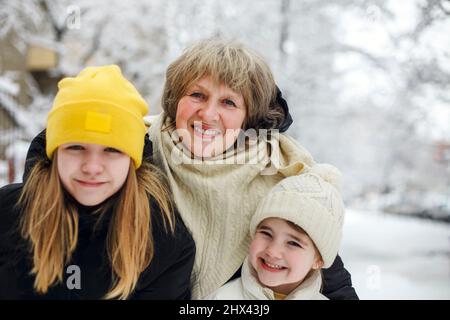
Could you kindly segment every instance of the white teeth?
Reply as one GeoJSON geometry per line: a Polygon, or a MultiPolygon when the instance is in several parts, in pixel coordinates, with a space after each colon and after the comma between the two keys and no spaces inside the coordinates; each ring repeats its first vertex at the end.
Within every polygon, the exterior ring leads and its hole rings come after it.
{"type": "Polygon", "coordinates": [[[277,269],[282,269],[283,267],[278,265],[267,263],[269,262],[265,261],[266,265],[267,265],[272,268],[277,269]]]}
{"type": "Polygon", "coordinates": [[[221,134],[221,131],[212,129],[204,130],[198,127],[194,127],[194,130],[199,133],[203,135],[206,135],[213,136],[221,134]]]}

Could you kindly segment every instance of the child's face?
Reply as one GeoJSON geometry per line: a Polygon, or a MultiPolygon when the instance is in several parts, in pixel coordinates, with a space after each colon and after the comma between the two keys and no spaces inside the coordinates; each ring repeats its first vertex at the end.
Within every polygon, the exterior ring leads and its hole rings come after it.
{"type": "Polygon", "coordinates": [[[312,241],[307,234],[297,230],[287,223],[285,220],[277,218],[269,218],[262,221],[257,228],[256,233],[249,250],[250,263],[256,271],[260,283],[278,293],[288,294],[297,287],[304,279],[311,269],[319,269],[322,265],[320,256],[312,241]]]}
{"type": "Polygon", "coordinates": [[[65,189],[81,204],[87,206],[93,206],[99,204],[117,192],[122,187],[126,180],[128,174],[130,163],[130,157],[126,154],[121,152],[116,149],[96,144],[74,143],[68,143],[60,146],[57,151],[58,155],[57,165],[59,176],[65,189]]]}
{"type": "Polygon", "coordinates": [[[243,96],[239,93],[234,91],[224,84],[219,84],[215,82],[207,75],[191,85],[184,96],[179,100],[176,115],[176,128],[182,138],[183,143],[195,156],[208,158],[222,153],[230,147],[235,142],[244,122],[246,114],[246,109],[243,96]]]}

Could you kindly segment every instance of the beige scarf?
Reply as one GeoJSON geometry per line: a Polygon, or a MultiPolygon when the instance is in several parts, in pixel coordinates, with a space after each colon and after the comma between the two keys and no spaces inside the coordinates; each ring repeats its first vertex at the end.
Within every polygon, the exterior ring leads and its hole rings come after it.
{"type": "MultiPolygon", "coordinates": [[[[247,256],[242,267],[242,273],[240,281],[243,283],[241,287],[243,291],[242,295],[247,300],[275,300],[275,293],[270,289],[261,285],[258,280],[256,272],[251,265],[247,256]]],[[[322,280],[321,274],[319,270],[315,270],[294,290],[290,294],[286,296],[285,300],[328,300],[325,296],[320,293],[321,290],[322,280]]]]}
{"type": "Polygon", "coordinates": [[[250,220],[263,196],[278,182],[284,177],[300,173],[314,164],[311,155],[288,136],[281,134],[271,140],[271,151],[269,159],[267,141],[259,141],[222,159],[223,155],[207,161],[193,160],[177,139],[172,139],[173,132],[166,130],[162,131],[164,119],[162,114],[151,119],[145,119],[150,126],[149,133],[150,139],[153,143],[153,154],[155,162],[167,175],[177,207],[186,225],[191,232],[196,244],[196,257],[191,279],[193,299],[200,299],[212,293],[226,282],[241,266],[247,254],[250,242],[249,227],[250,220]]]}

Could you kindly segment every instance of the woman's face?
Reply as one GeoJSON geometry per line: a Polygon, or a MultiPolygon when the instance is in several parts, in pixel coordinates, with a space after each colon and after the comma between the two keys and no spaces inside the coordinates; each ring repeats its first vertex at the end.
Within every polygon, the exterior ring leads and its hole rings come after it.
{"type": "Polygon", "coordinates": [[[205,76],[190,86],[187,90],[186,94],[179,100],[176,115],[176,128],[178,133],[182,139],[184,145],[197,157],[209,158],[221,154],[234,144],[243,125],[246,115],[246,108],[242,94],[234,91],[224,84],[215,82],[209,76],[205,76]]]}
{"type": "Polygon", "coordinates": [[[81,204],[87,206],[94,206],[100,204],[118,191],[124,184],[128,175],[130,163],[130,157],[116,149],[96,144],[74,143],[68,143],[60,146],[57,151],[58,152],[57,165],[59,176],[65,189],[81,204]]]}

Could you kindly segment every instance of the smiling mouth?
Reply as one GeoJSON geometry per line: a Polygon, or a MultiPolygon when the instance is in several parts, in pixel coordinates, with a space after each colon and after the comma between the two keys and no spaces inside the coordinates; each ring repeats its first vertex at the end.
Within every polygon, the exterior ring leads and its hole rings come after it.
{"type": "Polygon", "coordinates": [[[279,272],[287,268],[276,264],[272,264],[261,258],[260,259],[260,263],[263,268],[268,271],[273,272],[279,272]]]}
{"type": "Polygon", "coordinates": [[[217,136],[221,136],[222,134],[221,130],[205,127],[207,126],[201,126],[193,125],[191,126],[193,130],[195,135],[205,140],[211,140],[217,137],[217,136]]]}

